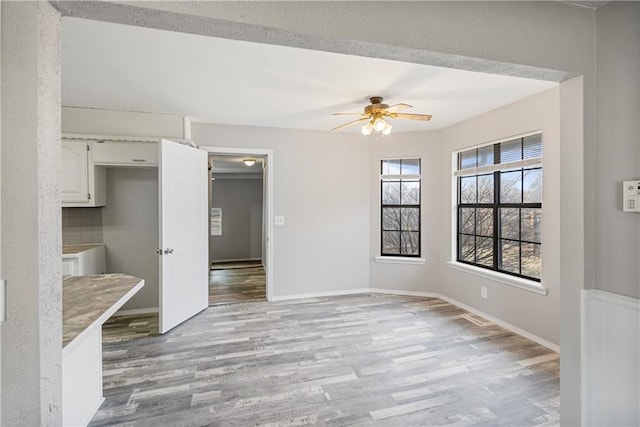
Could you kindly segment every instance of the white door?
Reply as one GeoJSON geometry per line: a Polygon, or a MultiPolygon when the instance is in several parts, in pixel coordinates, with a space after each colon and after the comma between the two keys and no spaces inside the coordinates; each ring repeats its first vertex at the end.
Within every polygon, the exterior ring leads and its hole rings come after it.
{"type": "Polygon", "coordinates": [[[208,256],[207,223],[208,215],[207,172],[207,153],[198,149],[162,139],[160,143],[159,181],[160,275],[160,291],[159,298],[160,308],[159,325],[160,333],[164,333],[208,307],[208,256]]]}

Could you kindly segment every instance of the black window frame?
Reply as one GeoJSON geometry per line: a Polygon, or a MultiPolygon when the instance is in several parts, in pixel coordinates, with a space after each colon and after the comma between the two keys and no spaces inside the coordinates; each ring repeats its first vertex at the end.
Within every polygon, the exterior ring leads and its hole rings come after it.
{"type": "MultiPolygon", "coordinates": [[[[513,167],[509,167],[509,163],[501,163],[501,144],[513,142],[520,140],[521,150],[521,159],[525,157],[525,146],[524,141],[526,137],[540,137],[540,143],[542,147],[542,133],[535,134],[511,139],[497,143],[488,144],[479,148],[493,146],[493,162],[482,167],[498,166],[498,170],[478,171],[468,174],[462,174],[456,177],[457,192],[456,209],[456,261],[462,263],[537,282],[541,282],[541,277],[523,274],[522,259],[522,245],[537,245],[540,256],[540,262],[542,262],[542,238],[539,242],[523,239],[522,230],[522,209],[538,209],[539,220],[542,220],[542,195],[539,202],[524,202],[524,172],[531,170],[539,170],[542,180],[543,168],[541,163],[529,165],[523,164],[513,167]],[[501,182],[503,173],[520,172],[520,202],[501,202],[501,182]],[[518,209],[518,238],[502,237],[502,230],[501,217],[502,209],[518,209]],[[518,272],[507,270],[501,265],[502,255],[502,243],[506,241],[512,242],[518,246],[518,272]],[[480,202],[478,178],[484,176],[492,176],[493,182],[493,202],[480,202]],[[478,234],[478,224],[477,217],[478,209],[488,209],[492,210],[491,237],[487,234],[478,234]],[[492,253],[491,265],[483,264],[478,262],[478,238],[485,239],[491,239],[492,253]],[[462,201],[462,179],[475,177],[476,199],[474,203],[462,201]],[[463,253],[462,240],[463,236],[473,237],[474,262],[462,258],[463,253]],[[473,233],[465,232],[463,228],[463,209],[473,209],[473,233]]],[[[463,150],[457,153],[457,171],[464,172],[461,154],[471,150],[463,150]]],[[[542,267],[538,274],[542,275],[542,267]]],[[[515,162],[524,162],[519,160],[515,162]]]]}
{"type": "Polygon", "coordinates": [[[422,167],[421,158],[413,157],[405,157],[401,158],[386,158],[380,160],[380,257],[396,257],[421,258],[422,234],[422,194],[422,167]],[[418,186],[418,200],[417,204],[402,204],[402,191],[400,191],[400,204],[385,204],[383,200],[384,198],[384,184],[390,182],[398,182],[401,187],[403,182],[417,182],[418,186]],[[401,208],[417,209],[418,221],[418,230],[406,230],[402,228],[402,214],[400,214],[400,226],[398,230],[385,229],[384,222],[384,208],[403,209],[401,208]],[[399,253],[391,253],[385,252],[385,245],[384,232],[393,231],[399,232],[400,244],[399,253]],[[403,253],[403,246],[402,241],[403,231],[408,232],[417,233],[418,237],[417,242],[417,253],[403,253]],[[418,161],[419,175],[407,174],[402,174],[402,161],[418,161]],[[383,167],[385,161],[400,161],[400,174],[395,175],[384,174],[383,167]]]}

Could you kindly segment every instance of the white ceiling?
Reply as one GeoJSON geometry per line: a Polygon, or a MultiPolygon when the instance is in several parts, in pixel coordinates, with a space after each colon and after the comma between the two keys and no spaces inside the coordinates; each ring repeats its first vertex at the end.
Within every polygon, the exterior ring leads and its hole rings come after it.
{"type": "MultiPolygon", "coordinates": [[[[473,72],[394,61],[194,35],[71,18],[63,18],[62,105],[177,114],[212,123],[318,130],[329,130],[356,117],[333,117],[332,112],[351,111],[360,112],[370,96],[381,95],[389,105],[401,102],[415,106],[406,112],[433,114],[431,122],[393,120],[394,132],[440,129],[542,91],[555,87],[558,83],[473,72]]],[[[360,127],[354,126],[346,131],[358,132],[360,127]]]]}

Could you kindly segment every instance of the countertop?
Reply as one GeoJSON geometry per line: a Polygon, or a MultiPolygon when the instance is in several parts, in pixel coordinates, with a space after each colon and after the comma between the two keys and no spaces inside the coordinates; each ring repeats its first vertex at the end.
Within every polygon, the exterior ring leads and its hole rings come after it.
{"type": "Polygon", "coordinates": [[[98,243],[94,244],[89,244],[67,245],[62,246],[62,255],[76,255],[80,253],[97,247],[104,246],[104,243],[98,243]]]}
{"type": "Polygon", "coordinates": [[[63,347],[66,351],[68,345],[79,338],[90,327],[100,327],[110,317],[144,285],[144,280],[140,278],[123,274],[106,274],[93,276],[73,276],[63,279],[63,347]]]}

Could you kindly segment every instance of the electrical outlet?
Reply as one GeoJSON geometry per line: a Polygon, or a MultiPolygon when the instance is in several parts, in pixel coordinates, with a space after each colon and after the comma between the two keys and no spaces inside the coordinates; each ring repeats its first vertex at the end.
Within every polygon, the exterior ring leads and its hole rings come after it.
{"type": "Polygon", "coordinates": [[[487,288],[485,287],[481,287],[481,296],[482,298],[487,299],[487,288]]]}
{"type": "Polygon", "coordinates": [[[286,225],[285,224],[285,217],[283,216],[276,216],[274,217],[275,223],[275,225],[280,226],[286,225]]]}

